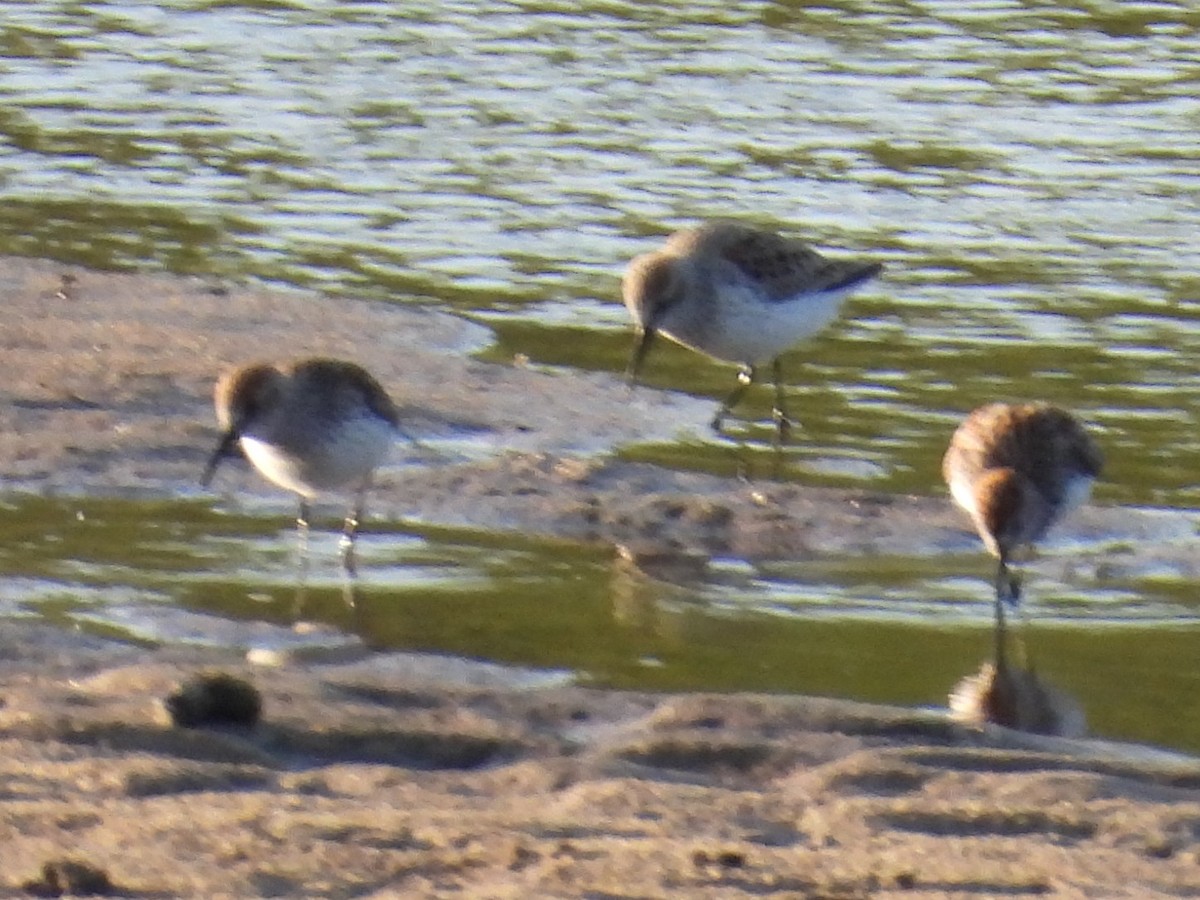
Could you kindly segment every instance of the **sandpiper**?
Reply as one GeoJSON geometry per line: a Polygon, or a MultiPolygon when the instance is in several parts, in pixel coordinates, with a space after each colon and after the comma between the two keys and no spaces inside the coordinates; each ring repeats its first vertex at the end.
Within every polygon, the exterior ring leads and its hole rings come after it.
{"type": "Polygon", "coordinates": [[[955,502],[969,514],[988,551],[999,559],[995,585],[997,605],[1005,601],[1015,606],[1021,597],[1018,577],[1009,570],[1009,563],[1044,537],[1050,527],[1086,500],[1103,464],[1101,453],[1080,422],[1064,410],[1042,403],[1020,404],[993,403],[976,409],[957,427],[943,460],[943,475],[955,502]]]}
{"type": "Polygon", "coordinates": [[[354,573],[353,545],[374,471],[385,461],[395,439],[400,435],[397,409],[377,380],[359,366],[351,362],[316,358],[287,363],[250,363],[226,373],[217,380],[214,393],[215,412],[223,434],[202,475],[201,484],[207,486],[222,460],[234,454],[237,446],[265,479],[298,495],[300,503],[298,521],[302,549],[307,535],[310,502],[321,493],[348,489],[355,492],[355,503],[345,521],[341,555],[347,571],[354,573]]]}
{"type": "Polygon", "coordinates": [[[656,336],[659,332],[685,346],[740,366],[737,387],[724,401],[710,424],[719,433],[725,417],[753,382],[760,366],[771,362],[776,391],[773,413],[779,439],[784,436],[790,424],[784,406],[780,355],[825,327],[836,317],[842,298],[882,271],[879,262],[828,259],[801,242],[766,230],[725,222],[718,222],[674,233],[662,249],[635,257],[623,279],[623,299],[639,331],[627,373],[633,383],[656,336]]]}

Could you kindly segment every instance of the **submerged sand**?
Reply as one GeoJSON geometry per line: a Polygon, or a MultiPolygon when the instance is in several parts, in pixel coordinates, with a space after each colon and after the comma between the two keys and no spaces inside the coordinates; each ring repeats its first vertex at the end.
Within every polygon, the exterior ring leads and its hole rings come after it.
{"type": "MultiPolygon", "coordinates": [[[[941,714],[800,697],[746,695],[670,695],[586,690],[558,677],[414,654],[375,655],[337,664],[282,658],[260,666],[227,652],[176,647],[141,649],[10,619],[0,630],[0,729],[5,777],[0,812],[0,896],[54,891],[38,880],[42,864],[70,857],[101,868],[121,896],[814,897],[1171,897],[1200,895],[1200,762],[1180,755],[955,726],[941,714]],[[211,668],[240,674],[263,693],[263,720],[250,728],[183,729],[172,726],[161,703],[177,682],[211,668]]],[[[200,280],[93,273],[42,262],[0,259],[7,378],[0,446],[8,490],[162,496],[194,495],[196,475],[215,439],[208,394],[217,371],[254,358],[319,354],[356,358],[388,385],[426,446],[386,473],[372,505],[374,515],[607,540],[639,556],[717,553],[759,559],[845,553],[928,553],[971,546],[972,539],[944,500],[758,484],[620,463],[603,451],[634,440],[667,438],[707,420],[710,404],[655,391],[629,392],[613,377],[486,364],[467,355],[488,340],[485,328],[438,312],[215,287],[200,280]]],[[[1067,539],[1128,546],[1107,565],[1197,575],[1192,522],[1185,513],[1090,509],[1073,520],[1067,539]]],[[[288,503],[245,473],[221,476],[230,502],[288,503]]]]}

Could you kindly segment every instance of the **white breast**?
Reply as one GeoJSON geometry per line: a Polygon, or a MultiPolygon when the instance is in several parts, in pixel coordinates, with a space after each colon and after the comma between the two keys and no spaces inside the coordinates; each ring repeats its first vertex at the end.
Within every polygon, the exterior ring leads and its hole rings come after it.
{"type": "Polygon", "coordinates": [[[769,302],[749,284],[723,284],[713,302],[680,304],[665,317],[659,329],[678,342],[723,360],[757,366],[770,362],[808,337],[824,329],[836,318],[843,298],[849,290],[799,296],[791,301],[769,302]]]}
{"type": "Polygon", "coordinates": [[[390,424],[374,417],[363,417],[337,428],[300,450],[291,450],[251,435],[243,435],[240,444],[248,459],[262,475],[275,484],[307,498],[312,498],[322,491],[361,486],[376,468],[385,462],[397,434],[390,424]]]}

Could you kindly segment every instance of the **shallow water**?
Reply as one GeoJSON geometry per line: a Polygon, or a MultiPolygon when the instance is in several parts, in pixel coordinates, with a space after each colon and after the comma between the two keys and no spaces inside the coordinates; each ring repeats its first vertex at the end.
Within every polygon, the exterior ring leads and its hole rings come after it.
{"type": "MultiPolygon", "coordinates": [[[[198,502],[142,502],[24,496],[9,500],[0,530],[0,566],[5,572],[0,615],[34,618],[138,643],[194,643],[330,659],[360,640],[371,649],[425,650],[573,674],[587,684],[635,688],[796,692],[911,705],[944,705],[949,688],[988,657],[991,639],[987,567],[977,558],[836,558],[808,564],[753,567],[735,560],[717,560],[703,572],[639,570],[618,559],[610,547],[444,528],[375,526],[359,542],[361,574],[348,595],[333,532],[314,531],[302,593],[296,537],[287,518],[227,513],[198,502]]],[[[1151,577],[1090,594],[1035,571],[1030,576],[1030,611],[1022,632],[1040,676],[1077,697],[1097,734],[1200,750],[1200,724],[1191,713],[1195,694],[1194,650],[1200,635],[1200,604],[1194,587],[1151,577]]]]}
{"type": "MultiPolygon", "coordinates": [[[[938,490],[938,458],[958,417],[988,399],[1041,398],[1074,408],[1096,428],[1110,462],[1098,503],[1200,506],[1200,434],[1197,430],[1200,287],[1196,66],[1200,12],[1186,2],[1040,4],[1028,2],[627,3],[617,2],[413,3],[190,0],[162,3],[6,3],[0,44],[0,250],[99,267],[186,272],[444,307],[492,326],[496,339],[486,358],[618,372],[630,347],[618,281],[625,262],[674,228],[717,214],[788,230],[829,250],[884,259],[886,276],[847,302],[841,322],[786,358],[801,433],[790,451],[787,478],[922,493],[938,490]]],[[[612,615],[606,555],[573,545],[512,545],[506,538],[400,532],[384,538],[363,583],[371,633],[384,643],[579,668],[603,683],[790,689],[932,703],[987,647],[978,585],[971,584],[972,615],[944,599],[978,560],[943,559],[907,578],[910,561],[885,561],[893,575],[857,584],[860,561],[830,561],[829,585],[746,574],[679,596],[653,582],[644,625],[624,627],[612,615]],[[914,616],[879,597],[917,596],[914,616]],[[586,624],[607,637],[584,644],[586,624]]],[[[2,605],[76,617],[132,635],[157,626],[163,600],[230,619],[287,620],[294,597],[291,549],[275,522],[190,510],[95,504],[81,522],[24,514],[6,544],[2,605]]],[[[1103,707],[1117,731],[1200,746],[1168,704],[1195,664],[1193,625],[1166,627],[1197,586],[1133,585],[1118,605],[1146,613],[1109,616],[1111,597],[1062,584],[1066,597],[1043,631],[1066,688],[1112,697],[1103,707]],[[1071,605],[1104,611],[1094,629],[1072,622],[1071,605]]],[[[720,399],[732,384],[732,369],[668,346],[649,361],[649,383],[720,399]]],[[[628,457],[725,472],[730,458],[716,438],[617,448],[628,457]]],[[[769,391],[752,395],[740,439],[766,448],[769,391]]],[[[311,585],[307,601],[347,626],[336,577],[311,585]]]]}

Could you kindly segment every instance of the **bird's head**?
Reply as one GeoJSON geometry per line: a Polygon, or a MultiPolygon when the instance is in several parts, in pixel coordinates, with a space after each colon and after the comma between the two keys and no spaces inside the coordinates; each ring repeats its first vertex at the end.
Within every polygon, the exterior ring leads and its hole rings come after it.
{"type": "Polygon", "coordinates": [[[664,315],[683,295],[684,289],[677,258],[661,253],[652,253],[634,258],[623,279],[623,300],[638,330],[637,338],[627,371],[631,383],[635,383],[641,367],[650,349],[664,315]]]}

